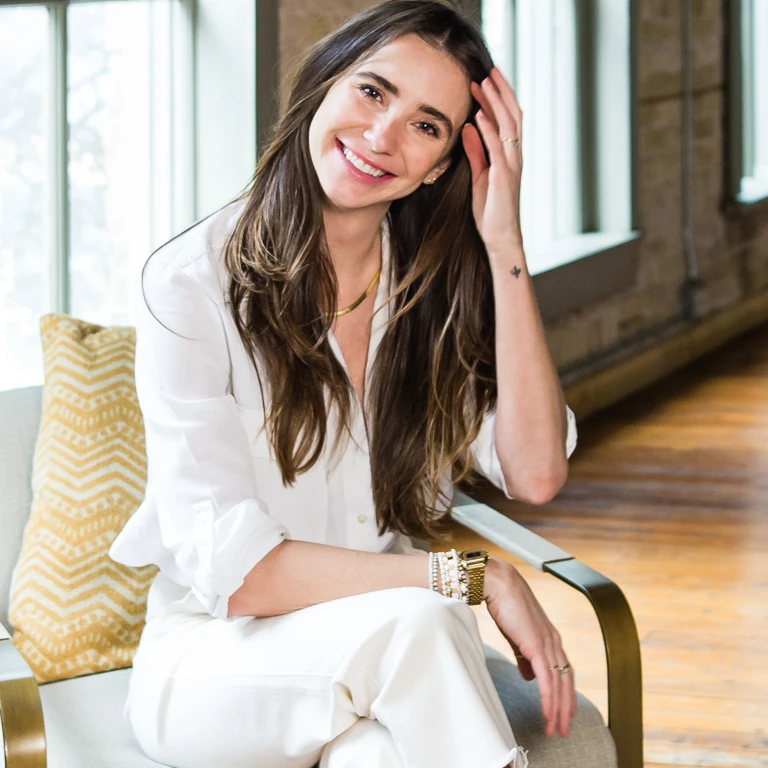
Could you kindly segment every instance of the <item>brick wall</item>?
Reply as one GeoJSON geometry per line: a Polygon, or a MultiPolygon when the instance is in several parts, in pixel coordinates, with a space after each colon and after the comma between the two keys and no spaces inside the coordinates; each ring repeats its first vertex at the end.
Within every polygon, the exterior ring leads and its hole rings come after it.
{"type": "MultiPolygon", "coordinates": [[[[564,317],[547,328],[551,351],[557,365],[577,372],[581,362],[626,356],[666,331],[680,315],[680,288],[686,276],[682,226],[682,116],[683,112],[681,36],[681,3],[676,0],[641,0],[638,48],[638,162],[639,226],[643,234],[636,285],[629,291],[564,317]]],[[[693,44],[694,80],[693,129],[694,138],[693,181],[694,236],[702,286],[698,294],[698,306],[702,316],[723,310],[768,287],[768,209],[727,215],[722,212],[725,90],[724,33],[726,0],[693,0],[693,44]]],[[[283,92],[292,68],[304,49],[353,13],[375,4],[370,0],[280,0],[280,73],[283,92]]]]}

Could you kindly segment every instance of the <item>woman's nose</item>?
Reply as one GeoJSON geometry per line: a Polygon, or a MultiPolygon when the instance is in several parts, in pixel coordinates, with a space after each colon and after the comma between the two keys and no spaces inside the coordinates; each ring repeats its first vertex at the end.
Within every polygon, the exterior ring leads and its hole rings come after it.
{"type": "Polygon", "coordinates": [[[397,139],[397,129],[394,120],[383,117],[370,125],[363,133],[363,137],[374,152],[386,154],[392,154],[396,147],[397,139]]]}

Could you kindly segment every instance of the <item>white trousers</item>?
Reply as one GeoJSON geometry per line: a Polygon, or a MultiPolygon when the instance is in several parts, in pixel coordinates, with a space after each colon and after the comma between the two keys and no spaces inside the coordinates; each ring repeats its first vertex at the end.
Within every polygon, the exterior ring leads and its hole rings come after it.
{"type": "Polygon", "coordinates": [[[528,759],[516,743],[489,672],[474,613],[464,604],[423,588],[396,588],[336,600],[277,617],[224,621],[210,617],[191,593],[149,618],[136,655],[126,713],[137,739],[147,755],[158,762],[178,768],[309,768],[320,761],[320,768],[482,768],[525,768],[528,759]]]}

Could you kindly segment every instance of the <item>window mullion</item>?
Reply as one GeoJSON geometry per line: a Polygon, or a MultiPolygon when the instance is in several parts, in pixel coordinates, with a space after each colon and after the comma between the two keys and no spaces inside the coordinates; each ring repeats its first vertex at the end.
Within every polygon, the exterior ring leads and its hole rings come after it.
{"type": "Polygon", "coordinates": [[[577,128],[579,145],[578,160],[578,174],[581,203],[581,232],[596,232],[600,230],[598,206],[599,194],[599,187],[597,143],[597,53],[595,43],[597,29],[595,0],[585,0],[579,2],[576,20],[578,45],[577,62],[578,87],[577,128]]]}
{"type": "Polygon", "coordinates": [[[170,126],[173,152],[171,172],[173,201],[171,214],[173,231],[181,231],[197,218],[196,205],[196,191],[194,118],[195,114],[194,102],[195,42],[194,25],[196,15],[194,2],[182,0],[171,5],[171,91],[172,105],[170,126]]]}
{"type": "Polygon", "coordinates": [[[68,160],[69,131],[67,109],[67,2],[49,4],[49,96],[48,100],[50,136],[49,207],[50,226],[49,230],[50,287],[49,306],[55,312],[70,313],[70,295],[69,274],[70,252],[68,160]]]}
{"type": "MultiPolygon", "coordinates": [[[[255,4],[256,34],[256,109],[257,159],[268,144],[271,137],[272,129],[278,118],[278,101],[277,96],[279,89],[277,61],[279,54],[279,40],[276,32],[278,25],[279,8],[277,0],[259,0],[255,4]]],[[[479,3],[476,11],[480,14],[479,3]]]]}

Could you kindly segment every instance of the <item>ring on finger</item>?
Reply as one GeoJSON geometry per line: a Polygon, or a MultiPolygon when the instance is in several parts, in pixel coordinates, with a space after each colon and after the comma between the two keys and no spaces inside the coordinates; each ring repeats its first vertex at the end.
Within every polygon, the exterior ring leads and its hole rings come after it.
{"type": "Polygon", "coordinates": [[[501,139],[502,144],[503,143],[510,142],[510,140],[515,148],[519,146],[519,140],[518,138],[510,137],[505,137],[501,139]]]}

